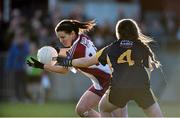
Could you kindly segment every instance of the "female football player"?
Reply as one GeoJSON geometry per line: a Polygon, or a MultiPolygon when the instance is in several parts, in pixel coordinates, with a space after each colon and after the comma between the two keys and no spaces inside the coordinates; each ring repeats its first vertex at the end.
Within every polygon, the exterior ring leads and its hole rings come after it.
{"type": "Polygon", "coordinates": [[[150,68],[150,70],[156,67],[156,68],[160,66],[160,62],[155,59],[154,54],[148,44],[148,42],[154,41],[152,39],[146,36],[141,33],[139,28],[134,20],[130,19],[123,19],[118,22],[116,26],[116,35],[118,40],[102,49],[98,52],[97,52],[95,56],[72,60],[69,58],[59,58],[58,61],[61,65],[65,66],[86,67],[99,63],[99,62],[104,65],[109,64],[112,68],[112,73],[111,86],[103,96],[100,102],[99,107],[101,116],[109,117],[111,112],[116,109],[125,107],[129,100],[133,100],[142,108],[147,116],[152,117],[161,117],[163,116],[159,106],[155,99],[155,98],[150,88],[149,76],[146,68],[150,68]]]}
{"type": "MultiPolygon", "coordinates": [[[[90,57],[96,54],[96,48],[90,39],[87,35],[83,34],[83,32],[91,30],[95,25],[96,24],[92,21],[86,22],[81,22],[74,20],[63,20],[55,27],[55,32],[60,41],[66,48],[60,49],[60,52],[58,49],[58,53],[62,56],[67,56],[68,54],[68,58],[77,59],[77,58],[86,57],[90,57]],[[67,55],[63,52],[66,52],[67,50],[67,55]]],[[[98,105],[99,102],[101,98],[109,86],[111,76],[110,75],[111,71],[108,65],[103,65],[99,63],[88,68],[79,68],[75,67],[76,69],[84,74],[88,77],[89,77],[93,84],[82,96],[79,101],[77,105],[75,110],[78,115],[82,117],[86,116],[89,117],[97,117],[101,115],[96,111],[93,108],[98,105]]],[[[29,65],[34,67],[44,69],[53,72],[61,73],[62,74],[67,72],[69,68],[65,68],[61,66],[54,66],[43,64],[32,58],[32,60],[28,60],[27,62],[29,65]]],[[[126,108],[118,110],[117,110],[113,112],[113,115],[121,117],[126,117],[127,115],[128,117],[126,108]]]]}

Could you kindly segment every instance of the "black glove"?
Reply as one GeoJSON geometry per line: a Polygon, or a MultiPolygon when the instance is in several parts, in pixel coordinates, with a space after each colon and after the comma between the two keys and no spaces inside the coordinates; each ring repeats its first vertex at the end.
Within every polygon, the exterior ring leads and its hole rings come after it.
{"type": "Polygon", "coordinates": [[[30,59],[26,61],[27,64],[32,67],[37,68],[44,69],[44,64],[35,59],[31,57],[30,58],[30,59]],[[31,61],[32,61],[32,62],[31,63],[31,61]]]}
{"type": "Polygon", "coordinates": [[[57,60],[58,64],[67,68],[67,67],[71,67],[72,65],[72,59],[70,55],[69,54],[68,52],[66,57],[64,57],[58,56],[56,60],[57,60]]]}

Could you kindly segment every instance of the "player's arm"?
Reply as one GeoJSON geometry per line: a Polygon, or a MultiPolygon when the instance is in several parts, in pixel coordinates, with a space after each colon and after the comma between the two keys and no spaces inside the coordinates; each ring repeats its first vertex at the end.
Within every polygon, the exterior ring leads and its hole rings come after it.
{"type": "Polygon", "coordinates": [[[106,47],[102,49],[96,53],[97,54],[91,57],[81,58],[77,59],[73,59],[72,61],[72,65],[76,67],[88,67],[99,63],[100,61],[104,66],[106,62],[105,63],[106,59],[106,53],[105,55],[106,50],[105,52],[106,47]]]}
{"type": "Polygon", "coordinates": [[[76,59],[71,59],[71,58],[68,54],[66,58],[62,57],[58,57],[57,60],[58,64],[65,67],[72,67],[70,66],[79,67],[88,67],[92,65],[98,64],[99,62],[104,65],[108,63],[107,62],[106,57],[107,57],[105,52],[107,52],[103,50],[106,48],[104,48],[102,49],[96,53],[97,54],[91,57],[84,57],[76,59]]]}
{"type": "Polygon", "coordinates": [[[98,64],[99,62],[97,57],[95,56],[97,55],[95,55],[91,57],[87,57],[75,59],[72,60],[72,66],[79,67],[88,67],[92,65],[98,64]]]}
{"type": "Polygon", "coordinates": [[[44,64],[35,59],[31,57],[29,60],[28,59],[26,63],[31,67],[42,69],[46,70],[47,71],[54,72],[62,74],[64,74],[68,72],[68,68],[65,68],[61,66],[51,65],[44,64]]]}
{"type": "Polygon", "coordinates": [[[57,73],[62,74],[66,74],[68,71],[68,69],[61,66],[59,66],[53,65],[55,66],[45,64],[44,66],[44,70],[57,73]]]}

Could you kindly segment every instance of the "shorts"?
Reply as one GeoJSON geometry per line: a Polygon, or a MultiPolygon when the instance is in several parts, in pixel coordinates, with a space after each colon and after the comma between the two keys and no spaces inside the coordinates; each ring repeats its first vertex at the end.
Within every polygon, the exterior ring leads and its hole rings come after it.
{"type": "Polygon", "coordinates": [[[90,91],[96,94],[101,97],[103,96],[106,91],[109,87],[110,83],[110,78],[109,81],[106,81],[101,84],[101,85],[103,89],[101,90],[99,90],[95,89],[93,85],[90,86],[88,90],[89,91],[90,91]]]}
{"type": "Polygon", "coordinates": [[[134,100],[138,105],[139,106],[144,109],[148,108],[149,107],[155,103],[155,98],[150,88],[117,88],[119,89],[111,87],[110,89],[109,98],[109,102],[118,107],[119,107],[123,108],[130,100],[134,100]]]}

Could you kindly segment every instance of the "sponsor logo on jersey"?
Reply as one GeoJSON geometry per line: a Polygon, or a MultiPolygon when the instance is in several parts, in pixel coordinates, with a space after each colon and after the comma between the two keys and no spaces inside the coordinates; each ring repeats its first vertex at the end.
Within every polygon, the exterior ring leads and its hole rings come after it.
{"type": "Polygon", "coordinates": [[[127,40],[122,40],[120,43],[120,47],[127,48],[131,48],[133,45],[133,41],[127,40]]]}

